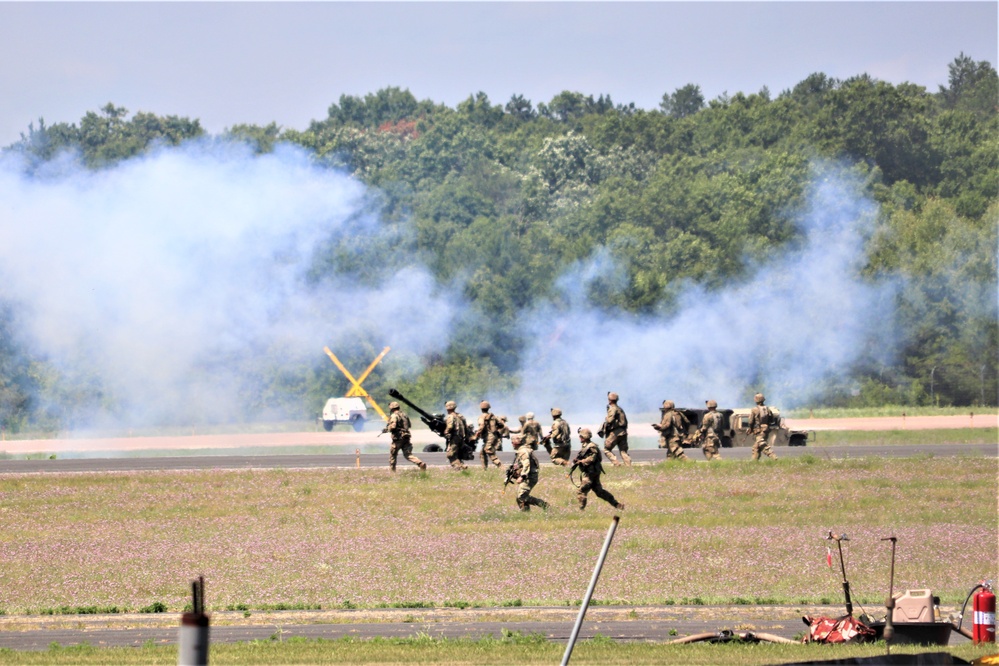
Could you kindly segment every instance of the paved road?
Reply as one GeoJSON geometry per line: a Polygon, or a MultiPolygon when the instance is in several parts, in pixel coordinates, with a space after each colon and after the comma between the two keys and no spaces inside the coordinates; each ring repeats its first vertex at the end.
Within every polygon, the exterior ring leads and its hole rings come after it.
{"type": "MultiPolygon", "coordinates": [[[[360,639],[379,637],[404,638],[425,634],[438,638],[501,638],[504,631],[544,634],[550,641],[567,642],[579,609],[559,608],[521,608],[515,610],[495,609],[439,610],[401,609],[379,613],[376,622],[371,611],[341,611],[295,612],[255,614],[246,620],[241,613],[212,613],[211,641],[225,643],[298,637],[333,639],[349,636],[360,639]]],[[[666,641],[708,632],[717,634],[723,631],[763,633],[790,639],[800,636],[805,629],[801,615],[834,616],[843,614],[842,607],[743,606],[723,607],[593,607],[588,610],[579,639],[588,639],[598,635],[618,641],[666,641]]],[[[24,630],[0,626],[0,647],[18,650],[44,650],[54,642],[64,647],[86,644],[103,647],[137,647],[147,643],[169,645],[177,643],[177,616],[127,615],[122,616],[84,617],[53,621],[62,626],[24,630]]],[[[966,643],[968,639],[953,631],[950,645],[966,643]]],[[[31,619],[8,618],[5,623],[30,623],[31,619]]]]}
{"type": "MultiPolygon", "coordinates": [[[[387,466],[387,453],[379,454],[335,454],[313,455],[299,454],[170,456],[115,458],[72,458],[20,460],[0,460],[0,473],[89,472],[230,469],[269,469],[381,467],[387,466]]],[[[935,444],[925,445],[778,447],[775,452],[781,457],[817,456],[821,458],[934,456],[978,456],[999,457],[999,444],[935,444]]],[[[666,451],[658,449],[634,449],[630,452],[634,461],[640,463],[655,463],[666,459],[666,451]]],[[[733,460],[750,460],[752,450],[747,447],[722,449],[722,458],[733,460]]],[[[416,452],[430,466],[445,467],[447,462],[443,453],[416,452]]],[[[512,463],[514,453],[505,451],[498,454],[505,463],[512,463]]],[[[693,460],[703,462],[703,458],[697,449],[687,449],[693,460]]],[[[410,463],[400,459],[400,469],[411,467],[410,463]]]]}

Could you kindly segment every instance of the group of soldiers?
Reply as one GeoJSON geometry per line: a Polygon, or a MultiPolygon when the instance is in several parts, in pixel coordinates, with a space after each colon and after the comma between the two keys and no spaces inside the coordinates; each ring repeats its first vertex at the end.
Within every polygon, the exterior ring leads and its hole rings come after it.
{"type": "MultiPolygon", "coordinates": [[[[501,468],[502,463],[497,454],[505,437],[510,437],[515,453],[515,461],[507,470],[507,484],[517,482],[517,506],[525,512],[533,505],[548,508],[548,503],[530,494],[539,479],[540,464],[535,453],[541,446],[545,447],[553,464],[565,467],[570,465],[571,431],[559,408],[551,408],[552,424],[547,435],[542,435],[542,427],[532,411],[519,417],[520,428],[510,429],[506,418],[493,415],[489,401],[482,401],[476,429],[472,432],[467,420],[458,411],[455,401],[445,403],[444,427],[445,453],[450,465],[459,470],[468,469],[460,455],[468,443],[483,442],[479,455],[484,470],[491,464],[501,468]]],[[[581,510],[585,509],[590,491],[616,508],[625,508],[600,483],[604,455],[615,466],[632,464],[628,451],[628,420],[616,392],[609,392],[606,417],[597,434],[604,439],[603,453],[593,440],[589,428],[578,428],[581,449],[573,459],[568,476],[579,469],[580,482],[577,488],[577,499],[581,510]],[[620,463],[613,451],[616,447],[621,458],[620,463]]],[[[660,422],[651,426],[660,433],[659,448],[668,449],[668,458],[688,460],[682,444],[699,444],[707,460],[719,460],[723,421],[715,400],[706,401],[707,412],[703,416],[700,427],[692,437],[688,435],[690,424],[683,412],[676,409],[673,401],[665,400],[662,405],[660,422]]],[[[409,418],[397,402],[391,402],[387,425],[383,431],[391,434],[390,467],[394,473],[399,453],[423,471],[427,465],[413,454],[409,418]]],[[[761,454],[776,459],[768,440],[769,429],[777,424],[776,414],[766,406],[763,394],[758,393],[750,417],[750,428],[755,435],[752,458],[757,461],[761,454]]]]}

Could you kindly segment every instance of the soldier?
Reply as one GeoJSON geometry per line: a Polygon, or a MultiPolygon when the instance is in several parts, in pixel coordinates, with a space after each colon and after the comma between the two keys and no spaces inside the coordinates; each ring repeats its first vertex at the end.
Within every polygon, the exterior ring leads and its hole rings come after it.
{"type": "Polygon", "coordinates": [[[456,411],[456,403],[449,400],[446,404],[445,428],[446,456],[451,466],[456,469],[463,470],[468,468],[462,460],[461,454],[468,441],[467,423],[462,415],[456,411]]]}
{"type": "Polygon", "coordinates": [[[487,401],[481,401],[480,406],[482,413],[479,418],[478,427],[473,437],[474,440],[482,439],[483,445],[481,452],[482,467],[487,470],[490,460],[497,467],[501,467],[502,463],[496,454],[497,446],[500,441],[500,421],[489,410],[491,404],[487,401]]]}
{"type": "Polygon", "coordinates": [[[611,462],[616,466],[620,464],[612,451],[613,447],[617,446],[625,464],[632,465],[628,450],[627,428],[628,424],[624,410],[617,405],[619,397],[615,392],[608,392],[608,407],[606,420],[597,434],[604,438],[604,453],[611,462]]]}
{"type": "Polygon", "coordinates": [[[718,449],[721,445],[720,435],[723,427],[722,420],[722,415],[716,411],[717,407],[717,402],[713,400],[707,400],[706,404],[708,411],[704,416],[698,434],[705,457],[709,460],[721,459],[718,449]]]}
{"type": "Polygon", "coordinates": [[[549,433],[542,441],[550,456],[551,462],[556,465],[567,466],[571,450],[571,433],[569,425],[562,417],[562,410],[558,408],[551,408],[551,415],[554,419],[549,433]]]}
{"type": "Polygon", "coordinates": [[[511,429],[511,433],[515,432],[521,434],[522,443],[529,446],[536,451],[542,441],[542,431],[540,423],[536,420],[533,412],[529,412],[525,415],[519,417],[521,428],[515,431],[511,429]]]}
{"type": "Polygon", "coordinates": [[[752,460],[758,460],[761,452],[770,458],[776,460],[777,456],[773,453],[769,439],[769,433],[771,426],[777,425],[775,416],[772,410],[764,404],[766,399],[762,393],[757,393],[754,397],[756,405],[750,412],[749,423],[749,428],[756,436],[752,452],[752,460]]]}
{"type": "Polygon", "coordinates": [[[500,416],[498,425],[499,433],[499,441],[496,450],[501,452],[503,449],[502,445],[503,443],[502,439],[510,439],[512,432],[508,424],[508,416],[500,416]]]}
{"type": "Polygon", "coordinates": [[[661,410],[662,414],[660,423],[651,426],[660,433],[658,448],[668,448],[668,457],[686,461],[689,460],[682,447],[682,441],[688,432],[689,422],[683,413],[676,410],[674,402],[670,400],[664,400],[661,410]]]}
{"type": "Polygon", "coordinates": [[[596,444],[591,440],[592,434],[588,428],[580,428],[579,433],[581,448],[574,460],[569,473],[570,479],[572,472],[578,467],[580,471],[580,483],[577,494],[580,510],[585,510],[587,502],[587,495],[591,489],[598,497],[620,510],[624,510],[624,504],[618,502],[612,494],[604,489],[600,481],[600,476],[603,472],[600,451],[596,444]]]}
{"type": "Polygon", "coordinates": [[[531,495],[531,491],[538,482],[539,478],[539,463],[532,448],[518,436],[513,438],[512,442],[515,452],[515,461],[508,469],[506,483],[518,482],[516,503],[521,511],[529,511],[531,505],[539,506],[543,509],[547,509],[549,505],[543,500],[531,495]]]}
{"type": "Polygon", "coordinates": [[[399,403],[394,401],[389,404],[390,412],[386,427],[381,431],[390,433],[392,441],[389,454],[391,471],[395,473],[398,453],[401,450],[405,458],[414,464],[418,465],[421,470],[426,470],[426,464],[413,455],[410,430],[411,426],[410,418],[401,409],[399,403]]]}

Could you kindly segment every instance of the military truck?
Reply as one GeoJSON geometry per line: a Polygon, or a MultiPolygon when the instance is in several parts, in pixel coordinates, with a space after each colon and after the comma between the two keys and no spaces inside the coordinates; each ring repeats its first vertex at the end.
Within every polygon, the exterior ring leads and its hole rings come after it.
{"type": "Polygon", "coordinates": [[[324,407],[320,419],[326,431],[331,431],[336,424],[350,424],[356,432],[362,431],[367,417],[367,411],[364,401],[358,397],[342,397],[340,398],[329,398],[324,407]]]}
{"type": "MultiPolygon", "coordinates": [[[[749,428],[749,423],[751,408],[740,408],[738,409],[721,409],[715,410],[722,415],[722,430],[721,441],[723,447],[752,447],[755,443],[755,436],[749,428]]],[[[771,407],[779,425],[770,428],[768,436],[771,446],[805,446],[809,436],[809,431],[790,430],[781,416],[778,409],[771,407]]],[[[708,410],[684,408],[680,410],[691,424],[683,444],[686,447],[700,446],[695,440],[704,416],[708,410]]]]}

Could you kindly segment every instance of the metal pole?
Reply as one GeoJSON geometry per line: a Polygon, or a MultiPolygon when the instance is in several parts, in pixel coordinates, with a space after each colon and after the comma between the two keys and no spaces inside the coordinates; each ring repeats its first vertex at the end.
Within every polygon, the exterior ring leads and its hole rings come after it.
{"type": "Polygon", "coordinates": [[[889,594],[885,601],[886,611],[886,619],[882,637],[886,644],[886,653],[890,655],[890,645],[894,638],[895,633],[893,620],[893,616],[895,604],[893,593],[893,588],[895,557],[895,550],[897,539],[894,535],[880,540],[885,541],[891,541],[892,550],[891,559],[889,594]]]}
{"type": "Polygon", "coordinates": [[[607,554],[613,537],[620,520],[620,515],[614,515],[597,562],[588,588],[585,596],[582,601],[580,611],[566,647],[561,664],[561,666],[567,666],[581,627],[588,605],[590,601],[607,554]]]}
{"type": "Polygon", "coordinates": [[[204,613],[204,577],[200,575],[198,580],[192,582],[192,611],[183,613],[179,633],[178,648],[178,666],[207,666],[209,649],[209,616],[204,613]]]}

